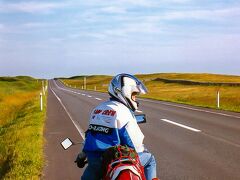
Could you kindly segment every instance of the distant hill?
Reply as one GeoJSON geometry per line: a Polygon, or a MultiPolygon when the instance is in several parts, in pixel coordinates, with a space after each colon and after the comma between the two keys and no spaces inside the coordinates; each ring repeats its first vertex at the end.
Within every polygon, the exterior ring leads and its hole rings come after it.
{"type": "Polygon", "coordinates": [[[13,77],[3,76],[5,77],[0,77],[0,81],[8,81],[9,82],[21,80],[35,80],[35,79],[29,76],[19,76],[13,77]]]}

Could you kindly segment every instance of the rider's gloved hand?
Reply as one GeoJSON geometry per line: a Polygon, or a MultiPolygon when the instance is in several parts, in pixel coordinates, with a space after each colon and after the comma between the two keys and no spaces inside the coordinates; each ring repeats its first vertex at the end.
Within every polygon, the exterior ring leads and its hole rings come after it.
{"type": "Polygon", "coordinates": [[[87,162],[87,157],[85,153],[84,152],[80,152],[82,153],[79,153],[75,161],[76,164],[77,162],[77,165],[79,168],[83,168],[87,162]]]}

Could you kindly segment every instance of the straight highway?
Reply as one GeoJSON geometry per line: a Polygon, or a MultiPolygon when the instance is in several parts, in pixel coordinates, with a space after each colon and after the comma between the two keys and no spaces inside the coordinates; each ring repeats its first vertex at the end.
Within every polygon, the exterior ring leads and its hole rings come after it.
{"type": "MultiPolygon", "coordinates": [[[[153,153],[157,161],[157,166],[158,176],[163,180],[193,180],[203,180],[207,179],[216,180],[240,180],[240,113],[236,113],[197,107],[147,99],[139,99],[141,111],[147,115],[147,123],[139,125],[145,136],[144,142],[149,151],[153,153]]],[[[88,126],[88,121],[90,112],[95,106],[109,98],[108,94],[99,92],[74,89],[64,86],[60,81],[50,80],[49,83],[47,118],[45,132],[46,144],[45,148],[46,160],[46,165],[44,169],[44,179],[79,179],[83,171],[82,169],[78,169],[73,162],[77,153],[81,150],[81,145],[73,147],[68,151],[64,151],[59,144],[66,137],[71,137],[74,141],[83,142],[84,133],[88,126]]]]}

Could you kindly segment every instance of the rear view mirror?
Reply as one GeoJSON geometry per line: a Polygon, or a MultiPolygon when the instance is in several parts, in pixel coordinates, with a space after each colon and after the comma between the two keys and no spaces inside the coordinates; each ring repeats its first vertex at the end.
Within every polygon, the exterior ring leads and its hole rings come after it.
{"type": "Polygon", "coordinates": [[[135,117],[137,121],[138,124],[142,123],[146,123],[146,115],[144,114],[137,114],[139,115],[135,115],[135,117]]]}
{"type": "Polygon", "coordinates": [[[66,150],[67,149],[73,145],[73,143],[70,138],[66,138],[65,140],[61,142],[62,147],[66,150]]]}

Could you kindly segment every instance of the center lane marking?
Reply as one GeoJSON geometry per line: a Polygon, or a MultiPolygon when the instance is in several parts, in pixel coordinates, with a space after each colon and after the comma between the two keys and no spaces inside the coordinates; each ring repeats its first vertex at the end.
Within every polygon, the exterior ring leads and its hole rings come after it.
{"type": "Polygon", "coordinates": [[[175,121],[171,121],[166,119],[160,119],[163,121],[168,123],[173,124],[180,127],[190,130],[196,132],[201,132],[201,130],[196,129],[182,124],[174,122],[175,121]]]}
{"type": "MultiPolygon", "coordinates": [[[[62,90],[76,94],[83,95],[84,96],[88,96],[89,98],[93,97],[94,98],[93,96],[81,93],[74,91],[63,88],[57,85],[57,84],[54,80],[54,82],[57,87],[58,88],[62,90]]],[[[95,99],[100,101],[103,99],[99,98],[95,98],[95,99]]]]}

